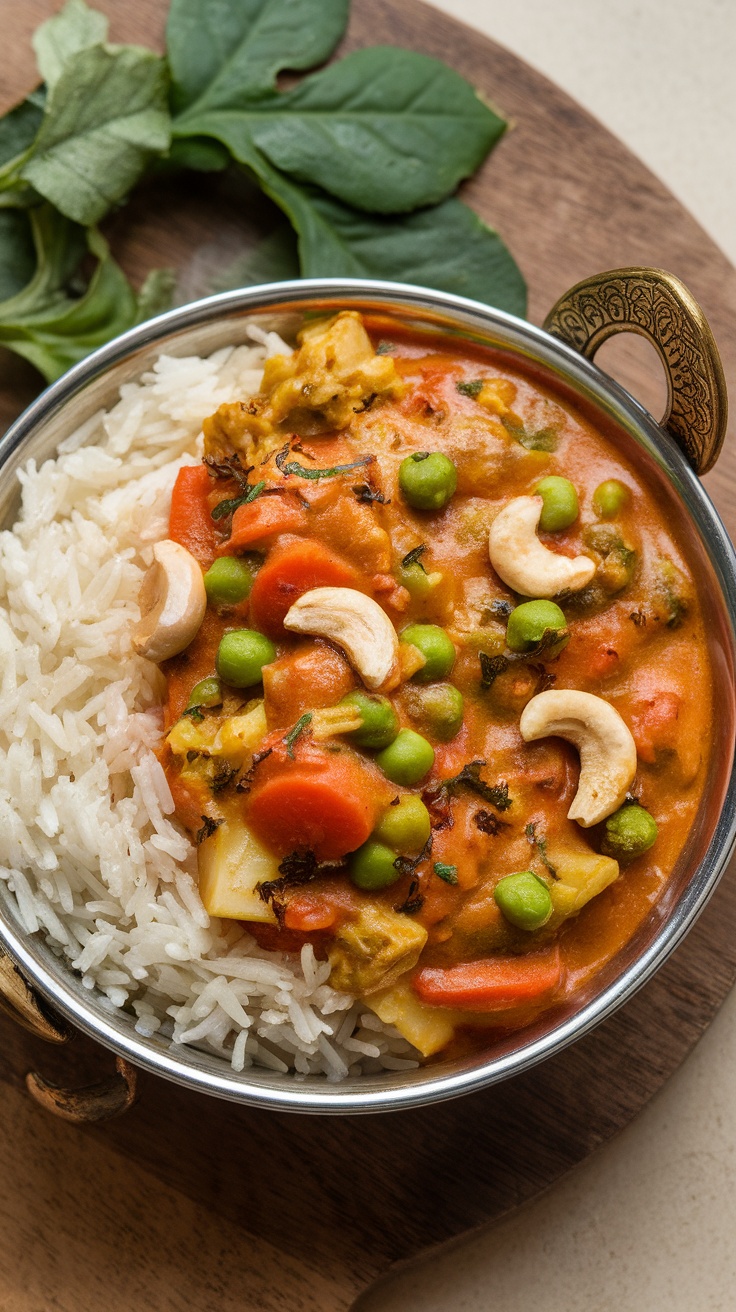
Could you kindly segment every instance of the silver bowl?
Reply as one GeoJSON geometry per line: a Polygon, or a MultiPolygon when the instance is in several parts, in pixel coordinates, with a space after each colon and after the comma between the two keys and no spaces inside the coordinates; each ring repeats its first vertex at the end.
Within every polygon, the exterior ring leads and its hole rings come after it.
{"type": "Polygon", "coordinates": [[[736,774],[733,769],[736,596],[736,555],[723,525],[691,465],[704,470],[716,459],[724,431],[725,399],[717,352],[700,312],[677,279],[651,270],[619,270],[581,284],[557,304],[543,329],[470,300],[409,286],[364,280],[309,280],[263,286],[212,297],[172,311],[124,334],[77,365],[34,402],[0,440],[0,523],[11,525],[19,507],[16,470],[30,458],[47,459],[67,435],[100,408],[114,404],[119,386],[140,376],[160,353],[202,355],[246,339],[246,326],[254,322],[290,336],[305,311],[361,308],[386,317],[387,335],[393,320],[430,339],[440,334],[487,347],[536,376],[585,411],[635,457],[677,524],[693,565],[708,626],[719,710],[705,803],[663,894],[632,939],[577,996],[516,1035],[489,1039],[487,1051],[456,1060],[434,1062],[415,1071],[370,1075],[333,1084],[320,1077],[298,1077],[254,1069],[238,1075],[221,1058],[134,1031],[134,1017],[113,1008],[104,996],[85,989],[80,979],[42,940],[22,929],[11,893],[0,882],[0,996],[34,1028],[50,1039],[59,1027],[49,1020],[49,1008],[116,1053],[120,1070],[130,1063],[194,1089],[247,1105],[312,1113],[364,1113],[420,1106],[482,1088],[522,1072],[580,1038],[630,999],[676,948],[703,909],[726,866],[736,841],[736,774]],[[670,405],[665,427],[588,359],[603,339],[620,330],[642,332],[658,345],[670,377],[670,405]]]}

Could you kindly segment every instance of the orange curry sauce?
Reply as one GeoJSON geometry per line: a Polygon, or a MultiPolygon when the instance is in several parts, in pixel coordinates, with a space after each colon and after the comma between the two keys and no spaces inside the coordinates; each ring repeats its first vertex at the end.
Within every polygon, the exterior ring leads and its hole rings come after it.
{"type": "MultiPolygon", "coordinates": [[[[453,1010],[455,1025],[520,1027],[549,1005],[568,999],[632,936],[663,888],[688,835],[703,793],[710,742],[711,673],[698,599],[689,568],[640,472],[575,408],[490,353],[450,344],[430,355],[421,339],[398,335],[383,343],[379,329],[371,338],[380,355],[392,358],[403,387],[358,406],[343,431],[310,431],[309,421],[285,425],[249,478],[273,489],[230,517],[212,520],[212,508],[243,491],[237,482],[203,464],[183,471],[173,497],[170,536],[190,550],[206,571],[216,556],[247,554],[259,569],[249,598],[232,607],[209,606],[199,633],[183,654],[167,662],[166,731],[178,722],[198,681],[214,673],[218,642],[228,629],[255,628],[276,643],[277,659],[264,670],[263,687],[224,691],[224,706],[202,711],[206,719],[232,715],[256,697],[263,697],[268,732],[259,752],[213,776],[165,747],[161,752],[180,821],[197,836],[229,816],[253,825],[278,858],[311,846],[319,863],[308,882],[282,888],[273,924],[248,924],[262,947],[294,951],[310,940],[321,957],[329,953],[337,932],[367,904],[379,904],[427,928],[426,945],[402,983],[410,985],[419,970],[528,954],[558,966],[540,992],[509,1007],[453,1010]],[[315,743],[308,727],[289,745],[285,737],[305,713],[335,705],[361,682],[338,645],[287,632],[281,623],[291,603],[307,589],[323,585],[353,587],[378,601],[399,632],[414,621],[441,625],[458,652],[449,679],[464,697],[463,725],[449,742],[433,741],[411,676],[387,693],[402,723],[432,740],[435,766],[412,790],[398,787],[383,776],[371,753],[350,745],[349,736],[315,743]],[[566,818],[580,774],[577,751],[556,736],[525,744],[518,729],[521,712],[533,695],[549,687],[593,692],[614,706],[629,726],[638,750],[638,770],[631,792],[658,822],[658,840],[576,913],[531,932],[510,925],[492,898],[495,884],[513,871],[532,870],[550,884],[561,875],[567,851],[600,853],[601,825],[586,830],[566,818]],[[560,598],[571,636],[562,654],[514,661],[484,688],[479,654],[504,655],[507,610],[519,603],[489,564],[488,533],[495,516],[512,498],[532,494],[539,480],[554,473],[573,481],[581,510],[571,527],[539,538],[558,554],[593,556],[599,568],[592,585],[578,595],[560,598]],[[366,839],[393,798],[408,791],[425,797],[433,822],[431,850],[389,888],[369,893],[352,885],[341,848],[341,824],[366,839]],[[457,467],[457,491],[438,513],[411,509],[397,484],[400,462],[417,451],[445,452],[457,467]],[[331,831],[323,816],[279,806],[279,779],[322,768],[326,761],[336,792],[356,805],[331,831]],[[444,794],[437,785],[478,761],[487,785],[507,786],[510,805],[502,810],[464,786],[444,794]],[[312,482],[278,467],[274,455],[287,447],[288,460],[321,469],[371,456],[370,464],[312,482]],[[630,495],[616,517],[606,522],[593,510],[593,490],[609,478],[621,481],[630,495]],[[411,597],[402,561],[417,548],[426,574],[441,575],[422,601],[411,597]],[[437,862],[455,867],[457,883],[446,883],[433,869],[437,862]],[[269,824],[264,825],[258,799],[273,789],[269,824]],[[310,572],[289,565],[302,560],[305,540],[312,543],[310,572]],[[491,379],[485,403],[466,386],[491,379]]],[[[237,438],[243,407],[225,405],[213,420],[220,447],[237,438]]]]}

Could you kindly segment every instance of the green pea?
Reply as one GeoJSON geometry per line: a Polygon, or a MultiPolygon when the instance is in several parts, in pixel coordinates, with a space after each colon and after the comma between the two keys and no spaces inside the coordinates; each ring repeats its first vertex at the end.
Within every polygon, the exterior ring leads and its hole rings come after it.
{"type": "Polygon", "coordinates": [[[431,594],[442,581],[443,576],[439,571],[426,572],[418,562],[413,562],[406,566],[402,565],[399,570],[399,581],[409,592],[413,600],[421,603],[426,601],[431,594]]]}
{"type": "Polygon", "coordinates": [[[552,475],[542,479],[535,489],[535,493],[543,498],[543,505],[539,526],[544,532],[555,532],[569,527],[577,518],[579,511],[578,496],[574,486],[567,478],[552,475]]]}
{"type": "Polygon", "coordinates": [[[614,518],[625,505],[629,498],[629,491],[627,487],[617,480],[606,480],[595,489],[593,496],[593,507],[596,514],[605,519],[614,518]]]}
{"type": "Polygon", "coordinates": [[[448,635],[441,627],[434,625],[412,624],[400,634],[402,641],[416,647],[425,658],[425,664],[413,677],[418,682],[428,682],[443,678],[450,673],[454,665],[456,657],[455,647],[448,635]]]}
{"type": "Polygon", "coordinates": [[[390,886],[401,877],[401,871],[395,867],[396,853],[380,842],[370,839],[354,852],[349,863],[349,873],[351,881],[358,887],[365,890],[377,890],[390,886]]]}
{"type": "Polygon", "coordinates": [[[434,762],[434,752],[430,743],[423,737],[412,730],[402,729],[392,744],[377,755],[376,761],[383,772],[393,783],[409,787],[417,783],[428,773],[434,762]]]}
{"type": "Polygon", "coordinates": [[[447,742],[456,736],[462,726],[464,709],[464,699],[462,694],[453,684],[443,683],[428,687],[421,692],[421,714],[432,736],[442,742],[447,742]]]}
{"type": "Polygon", "coordinates": [[[399,730],[399,720],[389,700],[380,696],[371,696],[361,691],[355,691],[343,698],[340,704],[356,707],[360,713],[363,722],[361,728],[347,735],[351,741],[358,746],[372,750],[378,750],[388,747],[397,737],[399,730]]]}
{"type": "Polygon", "coordinates": [[[529,931],[536,930],[546,923],[552,912],[552,901],[549,890],[544,881],[531,871],[521,871],[502,878],[494,889],[494,899],[506,919],[514,926],[529,931]]]}
{"type": "Polygon", "coordinates": [[[443,508],[455,492],[457,485],[457,469],[453,462],[442,453],[416,452],[402,460],[399,470],[399,486],[408,504],[414,508],[424,510],[438,510],[443,508]]]}
{"type": "Polygon", "coordinates": [[[631,860],[651,848],[658,836],[658,827],[652,815],[644,808],[637,804],[629,804],[623,806],[606,820],[601,848],[602,852],[623,862],[631,860]]]}
{"type": "Polygon", "coordinates": [[[506,641],[510,650],[516,652],[524,652],[540,642],[547,631],[560,632],[560,642],[549,649],[550,654],[560,652],[569,639],[566,620],[564,614],[558,605],[548,600],[534,600],[520,604],[514,609],[508,619],[506,637],[506,641]]]}
{"type": "Polygon", "coordinates": [[[187,709],[197,706],[213,707],[221,705],[223,700],[220,682],[218,678],[210,676],[197,683],[191,691],[187,705],[187,709]]]}
{"type": "Polygon", "coordinates": [[[215,560],[204,576],[204,583],[208,599],[212,603],[218,605],[238,603],[249,596],[255,576],[255,571],[248,562],[239,557],[223,556],[215,560]]]}
{"type": "Polygon", "coordinates": [[[225,633],[219,644],[216,660],[217,673],[225,683],[235,687],[250,687],[261,681],[263,667],[276,659],[276,647],[265,635],[253,630],[241,629],[225,633]]]}
{"type": "Polygon", "coordinates": [[[429,812],[419,796],[412,794],[401,796],[396,803],[388,807],[375,831],[375,838],[397,850],[404,852],[420,852],[430,836],[431,828],[429,812]]]}

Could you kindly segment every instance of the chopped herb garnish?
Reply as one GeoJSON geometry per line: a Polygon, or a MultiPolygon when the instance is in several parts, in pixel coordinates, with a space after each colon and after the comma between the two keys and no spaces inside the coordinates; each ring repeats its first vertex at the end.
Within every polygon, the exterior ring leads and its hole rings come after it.
{"type": "Polygon", "coordinates": [[[234,479],[244,491],[249,486],[248,479],[253,470],[253,466],[243,468],[239,454],[234,454],[219,461],[214,456],[205,456],[203,462],[214,476],[219,479],[234,479]]]}
{"type": "Polygon", "coordinates": [[[554,879],[558,878],[556,867],[551,863],[547,854],[547,842],[545,838],[537,835],[535,823],[528,823],[525,828],[525,835],[529,844],[538,851],[539,857],[542,863],[548,872],[554,879]]]}
{"type": "Polygon", "coordinates": [[[216,505],[211,512],[211,518],[216,521],[232,515],[239,506],[251,503],[265,491],[266,487],[265,481],[260,481],[248,488],[247,492],[238,497],[224,500],[216,505]]]}
{"type": "Polygon", "coordinates": [[[476,794],[502,812],[508,810],[512,804],[512,800],[509,796],[508,786],[505,782],[495,785],[490,785],[480,778],[480,769],[486,765],[486,760],[481,759],[472,761],[465,765],[457,776],[444,781],[443,785],[446,790],[453,792],[460,788],[465,788],[476,794]]]}
{"type": "Polygon", "coordinates": [[[294,760],[294,753],[293,749],[296,742],[308,727],[312,720],[312,714],[309,711],[301,716],[292,728],[286,735],[284,739],[287,749],[287,755],[294,760]]]}
{"type": "Polygon", "coordinates": [[[419,911],[422,907],[425,900],[423,896],[418,893],[419,885],[417,880],[413,879],[410,885],[407,898],[403,904],[395,908],[397,913],[410,915],[419,911]]]}
{"type": "Polygon", "coordinates": [[[629,617],[637,628],[646,626],[647,618],[646,614],[642,610],[638,610],[631,613],[629,617]]]}
{"type": "Polygon", "coordinates": [[[447,884],[454,885],[458,885],[457,868],[455,865],[447,864],[435,861],[433,869],[435,874],[447,884]]]}
{"type": "Polygon", "coordinates": [[[426,552],[427,548],[426,544],[421,544],[409,552],[401,561],[402,568],[407,568],[415,564],[419,566],[422,571],[426,573],[425,568],[421,561],[421,556],[426,552]]]}
{"type": "Polygon", "coordinates": [[[510,665],[507,657],[501,654],[492,657],[484,652],[479,652],[479,659],[481,670],[481,688],[487,690],[492,686],[498,676],[506,671],[510,665]]]}
{"type": "Polygon", "coordinates": [[[501,599],[493,599],[488,608],[493,616],[500,618],[507,619],[514,608],[511,602],[501,599]]]}
{"type": "Polygon", "coordinates": [[[502,821],[492,813],[484,809],[480,809],[474,813],[473,819],[476,826],[481,832],[491,836],[496,836],[502,828],[509,827],[507,822],[502,821]]]}
{"type": "MultiPolygon", "coordinates": [[[[412,453],[411,458],[414,462],[419,463],[429,458],[430,452],[424,451],[412,453]]],[[[426,409],[427,413],[432,414],[433,412],[431,407],[427,404],[426,409]]]]}
{"type": "Polygon", "coordinates": [[[299,849],[285,856],[279,866],[280,879],[264,881],[256,885],[256,892],[265,903],[270,903],[280,925],[283,924],[283,919],[286,908],[281,896],[290,888],[300,886],[312,881],[322,872],[339,868],[343,862],[318,862],[314,852],[308,849],[299,849]]]}
{"type": "Polygon", "coordinates": [[[236,791],[245,794],[249,793],[251,788],[256,769],[260,763],[271,755],[273,748],[268,748],[254,755],[250,766],[245,774],[241,777],[236,785],[236,791]]]}
{"type": "Polygon", "coordinates": [[[294,475],[311,480],[315,480],[333,477],[351,471],[356,468],[362,467],[373,462],[375,456],[371,455],[364,456],[348,463],[328,468],[321,468],[317,467],[309,469],[295,461],[287,461],[286,457],[289,453],[288,445],[275,456],[275,463],[284,476],[294,475]]]}
{"type": "Polygon", "coordinates": [[[508,434],[528,450],[552,452],[556,450],[558,442],[558,435],[556,430],[550,427],[533,432],[528,431],[525,427],[509,417],[502,417],[501,421],[508,434]]]}
{"type": "Polygon", "coordinates": [[[430,814],[430,821],[432,829],[438,832],[444,829],[453,827],[454,821],[449,797],[442,781],[436,781],[425,788],[422,793],[422,798],[430,814]]]}
{"type": "Polygon", "coordinates": [[[222,819],[215,820],[203,814],[201,818],[203,822],[202,826],[197,832],[195,838],[197,845],[199,845],[214,834],[219,826],[223,823],[222,819]]]}
{"type": "Polygon", "coordinates": [[[374,502],[382,504],[390,504],[390,499],[388,499],[379,491],[366,482],[352,487],[352,491],[360,504],[370,504],[374,502]]]}
{"type": "Polygon", "coordinates": [[[195,723],[200,723],[205,719],[201,705],[194,705],[194,706],[188,707],[183,711],[180,718],[188,717],[195,723]]]}
{"type": "Polygon", "coordinates": [[[377,397],[377,393],[371,393],[362,401],[360,405],[353,407],[353,413],[358,414],[365,412],[370,409],[377,397]]]}
{"type": "Polygon", "coordinates": [[[456,390],[462,395],[472,398],[476,398],[482,389],[483,383],[482,379],[463,381],[455,382],[456,390]]]}
{"type": "Polygon", "coordinates": [[[186,759],[188,763],[192,763],[200,757],[201,753],[195,750],[191,750],[186,753],[186,759]]]}
{"type": "Polygon", "coordinates": [[[238,772],[237,767],[232,767],[221,761],[217,766],[211,785],[212,792],[216,795],[227,787],[233,780],[238,772]]]}
{"type": "Polygon", "coordinates": [[[390,354],[396,350],[396,344],[389,340],[383,339],[376,345],[376,355],[385,355],[390,354]]]}
{"type": "Polygon", "coordinates": [[[403,875],[413,874],[417,867],[431,855],[433,840],[431,832],[421,851],[416,857],[412,858],[400,855],[395,858],[393,867],[403,875]]]}

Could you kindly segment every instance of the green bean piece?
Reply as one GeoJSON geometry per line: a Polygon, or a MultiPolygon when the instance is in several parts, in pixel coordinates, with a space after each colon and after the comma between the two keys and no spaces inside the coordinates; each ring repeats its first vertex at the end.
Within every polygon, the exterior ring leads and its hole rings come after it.
{"type": "Polygon", "coordinates": [[[255,576],[255,571],[249,563],[240,557],[223,556],[216,559],[204,576],[204,584],[209,602],[215,605],[236,604],[249,596],[255,576]]]}
{"type": "Polygon", "coordinates": [[[276,647],[265,635],[253,630],[239,629],[225,633],[219,644],[216,660],[217,673],[224,682],[234,687],[249,687],[261,682],[263,667],[276,659],[276,647]]]}
{"type": "Polygon", "coordinates": [[[535,489],[535,493],[543,498],[543,505],[539,526],[545,532],[556,532],[569,527],[578,517],[579,510],[578,497],[575,487],[567,478],[551,475],[541,480],[535,489]]]}
{"type": "Polygon", "coordinates": [[[408,504],[415,509],[435,511],[443,508],[455,492],[457,485],[457,469],[453,462],[442,453],[416,452],[402,460],[399,470],[399,486],[408,504]]]}
{"type": "Polygon", "coordinates": [[[365,890],[378,890],[390,886],[401,877],[401,871],[395,866],[396,854],[382,842],[369,840],[354,852],[349,861],[349,875],[352,882],[358,887],[365,890]]]}
{"type": "Polygon", "coordinates": [[[494,899],[504,916],[513,926],[528,931],[533,931],[543,926],[552,914],[552,902],[549,890],[545,882],[533,872],[528,870],[515,873],[501,879],[494,889],[494,899]]]}
{"type": "Polygon", "coordinates": [[[593,507],[596,514],[600,517],[606,519],[614,518],[629,500],[629,491],[627,487],[617,480],[606,480],[595,489],[593,496],[593,507]]]}
{"type": "Polygon", "coordinates": [[[399,732],[399,720],[389,700],[381,696],[372,696],[360,691],[354,691],[342,699],[340,705],[355,707],[359,712],[363,721],[362,727],[346,735],[352,743],[360,747],[378,751],[387,747],[395,740],[399,732]]]}
{"type": "Polygon", "coordinates": [[[186,709],[203,706],[208,708],[221,705],[223,700],[221,685],[219,679],[214,676],[209,676],[196,684],[191,691],[186,709]]]}
{"type": "Polygon", "coordinates": [[[456,653],[454,645],[444,629],[436,625],[414,624],[401,631],[401,640],[416,647],[425,658],[425,665],[412,676],[416,682],[430,682],[444,677],[450,673],[455,663],[456,653]]]}
{"type": "Polygon", "coordinates": [[[421,798],[414,794],[408,794],[399,798],[397,802],[386,809],[375,831],[375,838],[401,852],[420,852],[430,835],[431,830],[430,815],[421,798]]]}
{"type": "Polygon", "coordinates": [[[567,632],[567,623],[563,612],[557,604],[548,600],[535,600],[519,604],[508,617],[506,640],[509,650],[516,652],[528,651],[541,641],[547,632],[560,633],[560,642],[548,649],[550,655],[558,654],[570,638],[567,632]]]}
{"type": "Polygon", "coordinates": [[[601,847],[602,853],[623,862],[632,860],[652,847],[658,837],[658,827],[652,815],[644,808],[638,804],[626,804],[606,819],[601,847]]]}
{"type": "Polygon", "coordinates": [[[382,771],[393,783],[409,787],[419,782],[431,769],[434,762],[434,752],[430,743],[423,737],[412,730],[402,729],[392,744],[377,754],[376,761],[382,771]]]}

